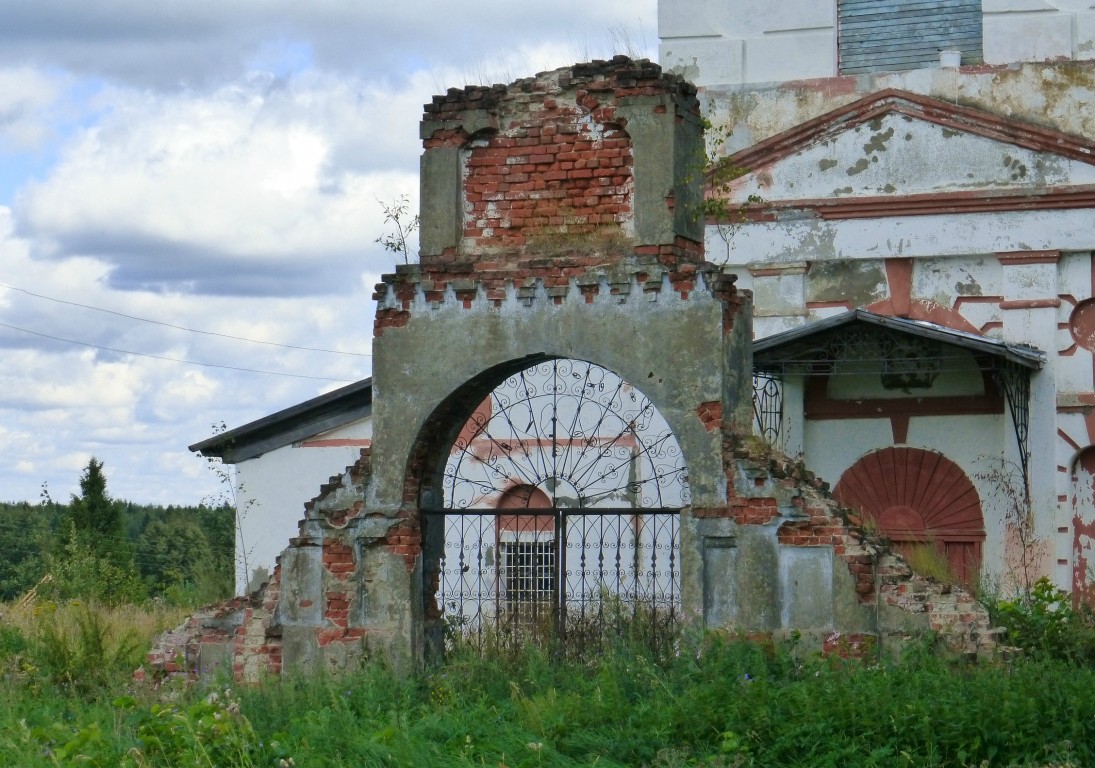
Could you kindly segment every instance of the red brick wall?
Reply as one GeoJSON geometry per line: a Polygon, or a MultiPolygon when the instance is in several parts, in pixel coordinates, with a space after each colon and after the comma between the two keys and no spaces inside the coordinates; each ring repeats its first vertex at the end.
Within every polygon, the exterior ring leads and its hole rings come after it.
{"type": "MultiPolygon", "coordinates": [[[[465,215],[464,250],[469,252],[524,246],[530,238],[551,233],[585,234],[607,226],[622,227],[632,216],[632,157],[630,140],[625,131],[612,123],[613,108],[584,109],[579,105],[562,106],[553,98],[545,98],[531,108],[527,123],[472,143],[466,161],[464,184],[465,215]]],[[[594,96],[585,96],[591,106],[597,103],[594,96]]]]}

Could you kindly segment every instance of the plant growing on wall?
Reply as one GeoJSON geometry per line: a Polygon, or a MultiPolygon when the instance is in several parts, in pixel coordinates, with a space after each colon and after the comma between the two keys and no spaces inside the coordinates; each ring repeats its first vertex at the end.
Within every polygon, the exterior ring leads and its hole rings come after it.
{"type": "Polygon", "coordinates": [[[719,263],[728,263],[732,239],[740,225],[746,221],[746,207],[763,202],[760,196],[751,193],[741,205],[732,206],[729,201],[733,181],[747,173],[748,169],[739,167],[729,162],[726,156],[727,147],[733,131],[725,124],[718,124],[709,116],[715,114],[714,102],[708,104],[706,114],[700,118],[704,134],[704,149],[701,157],[697,159],[696,171],[704,177],[704,193],[697,215],[706,223],[713,224],[725,247],[725,253],[719,263]]]}
{"type": "Polygon", "coordinates": [[[1024,478],[1022,467],[1016,461],[1002,457],[991,457],[989,470],[975,475],[978,480],[995,490],[992,496],[1003,508],[1003,516],[1007,534],[1015,544],[1014,551],[1005,550],[1005,561],[1012,583],[1008,585],[1024,602],[1029,601],[1038,576],[1036,565],[1044,542],[1036,536],[1034,514],[1030,493],[1024,478]]]}
{"type": "MultiPolygon", "coordinates": [[[[235,556],[249,580],[252,574],[248,560],[250,550],[247,546],[242,525],[249,512],[258,505],[257,499],[247,496],[243,483],[239,482],[233,466],[224,462],[221,458],[214,456],[198,455],[205,460],[207,467],[215,474],[223,489],[217,498],[205,500],[213,507],[227,505],[235,509],[235,528],[238,544],[235,556]]],[[[211,425],[214,435],[222,434],[228,430],[227,425],[222,421],[211,425]]]]}
{"type": "Polygon", "coordinates": [[[420,225],[420,219],[418,214],[410,215],[410,201],[408,195],[400,194],[390,202],[384,202],[378,198],[378,202],[384,214],[384,223],[393,225],[395,230],[382,234],[376,238],[375,242],[381,245],[388,251],[403,259],[403,264],[409,264],[413,259],[417,259],[417,249],[412,247],[412,240],[420,225]]]}

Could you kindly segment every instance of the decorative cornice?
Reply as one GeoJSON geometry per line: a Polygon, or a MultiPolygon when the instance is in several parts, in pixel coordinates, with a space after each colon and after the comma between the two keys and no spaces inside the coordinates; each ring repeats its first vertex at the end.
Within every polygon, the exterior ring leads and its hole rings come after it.
{"type": "Polygon", "coordinates": [[[758,263],[747,265],[747,268],[752,278],[763,277],[806,274],[809,270],[810,262],[802,261],[797,262],[766,264],[758,263]]]}
{"type": "Polygon", "coordinates": [[[378,313],[388,311],[418,314],[447,307],[492,309],[547,304],[623,304],[635,302],[677,302],[716,299],[725,301],[734,298],[736,276],[713,264],[684,263],[672,268],[655,263],[646,263],[591,270],[580,275],[566,275],[559,269],[482,272],[462,278],[435,274],[425,275],[404,274],[384,275],[373,296],[378,303],[378,313]]]}
{"type": "MultiPolygon", "coordinates": [[[[1095,185],[1083,185],[1063,188],[1050,188],[1034,191],[995,190],[842,198],[810,198],[769,202],[745,205],[741,210],[743,220],[753,222],[769,222],[799,218],[806,216],[827,220],[839,220],[931,215],[1095,208],[1095,185]]],[[[709,219],[708,224],[718,224],[717,220],[709,219]]]]}

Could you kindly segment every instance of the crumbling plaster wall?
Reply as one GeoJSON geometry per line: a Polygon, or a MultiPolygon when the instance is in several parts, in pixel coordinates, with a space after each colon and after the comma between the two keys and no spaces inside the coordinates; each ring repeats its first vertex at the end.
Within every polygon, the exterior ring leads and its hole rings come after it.
{"type": "MultiPolygon", "coordinates": [[[[855,123],[766,167],[750,169],[732,183],[731,208],[753,193],[781,208],[768,219],[756,218],[733,227],[728,248],[724,231],[712,225],[706,237],[709,257],[730,263],[740,275],[739,287],[754,291],[759,338],[857,307],[936,322],[957,329],[1034,345],[1048,354],[1045,368],[1032,377],[1029,444],[1035,573],[1050,576],[1064,588],[1079,588],[1073,550],[1070,467],[1077,451],[1095,441],[1095,430],[1085,414],[1093,387],[1091,343],[1077,341],[1081,307],[1091,294],[1095,224],[1087,191],[1091,188],[1095,125],[1086,106],[1095,91],[1095,61],[1059,61],[801,80],[776,84],[712,86],[703,94],[716,123],[733,132],[725,147],[737,151],[887,88],[938,98],[929,108],[945,125],[915,120],[913,110],[855,123]],[[870,212],[820,214],[825,204],[874,199],[870,212]],[[1063,132],[1045,143],[1020,148],[1014,140],[1044,128],[1063,132]],[[961,207],[959,198],[984,199],[999,195],[1016,202],[994,208],[961,207]],[[915,206],[935,200],[940,206],[927,214],[915,206]],[[1072,196],[1068,203],[1054,202],[1053,195],[1072,196]],[[818,207],[801,206],[814,200],[825,201],[818,207]]],[[[1014,493],[990,478],[1019,467],[1008,417],[995,440],[975,443],[978,457],[954,441],[950,422],[913,421],[909,444],[946,451],[975,479],[986,503],[986,560],[991,574],[1015,573],[1014,493]]],[[[856,460],[846,440],[846,454],[809,462],[819,472],[856,460]]],[[[891,441],[879,432],[879,446],[891,441]]]]}
{"type": "Polygon", "coordinates": [[[620,57],[489,89],[471,88],[434,99],[424,124],[422,264],[401,267],[377,286],[373,381],[374,440],[370,449],[308,504],[299,534],[284,551],[270,584],[246,603],[198,616],[155,651],[162,669],[175,664],[172,648],[209,647],[232,661],[235,675],[252,679],[263,671],[343,667],[373,651],[401,663],[419,662],[439,609],[424,576],[427,551],[420,510],[443,506],[442,467],[464,422],[501,379],[541,359],[567,356],[609,368],[650,398],[672,429],[686,459],[692,502],[681,513],[681,605],[685,620],[697,626],[773,635],[802,630],[821,647],[839,634],[854,643],[940,630],[960,651],[974,653],[991,639],[986,617],[967,593],[913,576],[907,565],[856,529],[818,480],[791,461],[751,449],[752,386],[750,295],[736,290],[733,276],[702,259],[701,227],[688,201],[697,199],[702,178],[690,163],[701,153],[694,88],[649,64],[620,57]],[[499,209],[484,195],[534,196],[544,208],[570,206],[597,176],[584,173],[593,159],[616,196],[624,189],[631,198],[609,221],[493,217],[491,228],[509,241],[508,249],[484,238],[478,222],[499,209]],[[614,124],[607,166],[600,165],[593,131],[584,168],[576,168],[575,149],[569,128],[588,117],[614,124]],[[532,178],[514,182],[463,173],[479,156],[532,178]],[[612,164],[618,158],[622,131],[630,142],[631,164],[612,164]],[[542,163],[507,158],[550,157],[542,163]]]}
{"type": "Polygon", "coordinates": [[[353,463],[362,446],[367,446],[372,436],[371,419],[366,418],[301,441],[278,447],[259,456],[236,462],[235,493],[237,506],[236,565],[235,582],[237,595],[245,595],[263,582],[262,574],[269,575],[289,536],[296,530],[301,515],[300,500],[310,498],[335,468],[353,463]]]}
{"type": "Polygon", "coordinates": [[[708,85],[701,92],[701,103],[719,132],[711,137],[728,136],[716,149],[720,153],[730,154],[865,96],[888,89],[901,90],[983,110],[1013,119],[1079,136],[1095,136],[1095,117],[1087,107],[1095,93],[1095,61],[1048,61],[883,73],[826,77],[761,84],[708,85]]]}

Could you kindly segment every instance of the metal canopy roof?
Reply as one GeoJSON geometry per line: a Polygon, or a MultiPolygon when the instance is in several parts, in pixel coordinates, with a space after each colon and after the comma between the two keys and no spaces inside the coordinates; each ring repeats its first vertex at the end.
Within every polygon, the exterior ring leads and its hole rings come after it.
{"type": "Polygon", "coordinates": [[[372,382],[370,377],[230,430],[189,446],[190,451],[199,452],[204,456],[218,457],[230,464],[259,456],[266,452],[338,427],[367,416],[371,414],[372,382]]]}
{"type": "Polygon", "coordinates": [[[1040,369],[1046,361],[1045,353],[1031,346],[1006,342],[952,329],[929,322],[882,315],[859,309],[848,312],[758,340],[753,343],[754,370],[765,372],[781,372],[788,366],[806,365],[831,359],[827,343],[835,336],[857,325],[928,340],[990,356],[999,362],[1007,362],[1032,370],[1040,369]]]}

